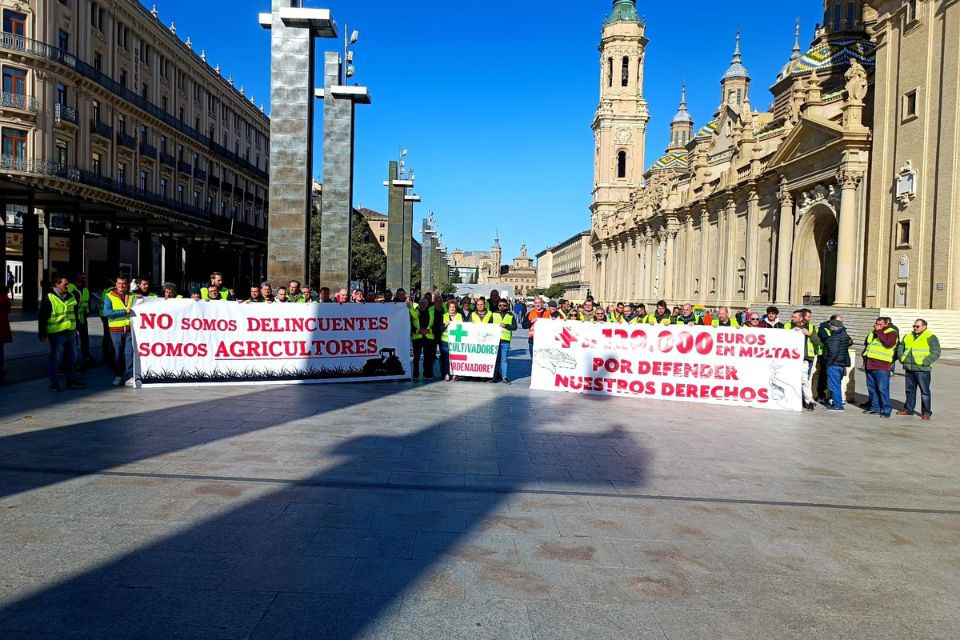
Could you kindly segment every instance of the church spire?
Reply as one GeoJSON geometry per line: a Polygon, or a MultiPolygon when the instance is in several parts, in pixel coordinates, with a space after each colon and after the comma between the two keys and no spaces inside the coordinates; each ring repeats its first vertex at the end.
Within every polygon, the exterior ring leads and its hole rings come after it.
{"type": "Polygon", "coordinates": [[[749,73],[742,62],[740,31],[738,30],[736,36],[736,43],[731,63],[721,80],[722,90],[722,104],[726,104],[739,109],[749,89],[750,77],[749,73]]]}
{"type": "Polygon", "coordinates": [[[613,0],[613,4],[611,12],[604,23],[608,24],[621,21],[627,21],[638,22],[639,18],[636,5],[636,0],[613,0]]]}
{"type": "Polygon", "coordinates": [[[732,59],[731,64],[724,75],[723,79],[725,80],[733,78],[745,78],[749,79],[749,73],[742,63],[742,58],[740,44],[741,37],[738,29],[736,36],[736,44],[732,59]]]}
{"type": "Polygon", "coordinates": [[[801,19],[797,18],[795,29],[795,41],[790,60],[793,61],[801,57],[802,50],[800,44],[800,20],[801,19]]]}

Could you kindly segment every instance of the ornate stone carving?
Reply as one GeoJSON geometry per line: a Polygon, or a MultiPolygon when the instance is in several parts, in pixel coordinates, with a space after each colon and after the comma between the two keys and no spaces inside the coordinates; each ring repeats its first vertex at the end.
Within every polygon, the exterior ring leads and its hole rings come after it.
{"type": "Polygon", "coordinates": [[[849,69],[845,72],[844,77],[846,81],[846,87],[848,98],[857,102],[861,102],[867,96],[868,83],[866,71],[855,59],[851,59],[849,69]]]}
{"type": "Polygon", "coordinates": [[[782,178],[777,196],[782,207],[792,206],[794,201],[792,195],[787,188],[785,179],[782,178]]]}
{"type": "Polygon", "coordinates": [[[841,169],[837,175],[837,180],[841,187],[842,188],[857,188],[863,177],[863,172],[849,169],[841,169]]]}
{"type": "Polygon", "coordinates": [[[901,207],[905,207],[916,196],[918,177],[917,171],[912,167],[912,163],[909,159],[901,168],[897,175],[896,192],[896,200],[901,207]]]}
{"type": "Polygon", "coordinates": [[[627,127],[618,127],[615,132],[614,140],[615,144],[630,144],[632,141],[632,131],[627,127]]]}
{"type": "Polygon", "coordinates": [[[840,199],[840,193],[835,184],[827,185],[819,184],[811,190],[802,193],[798,200],[798,206],[802,214],[816,204],[821,203],[829,205],[835,212],[839,211],[840,199]]]}

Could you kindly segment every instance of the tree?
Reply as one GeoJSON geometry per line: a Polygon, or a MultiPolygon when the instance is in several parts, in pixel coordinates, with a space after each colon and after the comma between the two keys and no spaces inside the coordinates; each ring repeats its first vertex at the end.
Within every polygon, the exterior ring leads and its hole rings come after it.
{"type": "Polygon", "coordinates": [[[543,294],[552,299],[557,299],[562,298],[565,294],[565,287],[560,284],[553,284],[544,291],[543,294]]]}
{"type": "Polygon", "coordinates": [[[462,279],[460,273],[458,269],[453,269],[449,279],[450,283],[457,284],[462,283],[462,279]]]}
{"type": "Polygon", "coordinates": [[[362,215],[356,214],[354,218],[351,233],[351,267],[352,279],[361,282],[365,291],[385,289],[386,271],[386,261],[384,253],[369,231],[368,225],[362,215]]]}
{"type": "Polygon", "coordinates": [[[442,294],[451,294],[455,293],[457,289],[456,284],[452,283],[447,283],[442,286],[441,291],[442,294]]]}
{"type": "Polygon", "coordinates": [[[419,264],[413,264],[411,270],[411,291],[420,291],[422,282],[421,268],[419,264]]]}

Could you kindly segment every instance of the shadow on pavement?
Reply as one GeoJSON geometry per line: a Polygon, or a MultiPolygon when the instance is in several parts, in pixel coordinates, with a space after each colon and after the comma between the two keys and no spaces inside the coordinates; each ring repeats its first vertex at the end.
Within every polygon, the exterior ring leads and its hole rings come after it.
{"type": "MultiPolygon", "coordinates": [[[[438,419],[423,411],[424,428],[404,434],[350,438],[323,455],[336,457],[340,463],[280,489],[266,492],[234,509],[188,525],[185,529],[0,609],[0,634],[21,632],[32,638],[296,638],[325,639],[392,638],[401,596],[462,599],[469,584],[487,581],[539,593],[553,588],[549,577],[530,575],[495,548],[473,548],[469,569],[448,560],[465,538],[488,527],[511,494],[545,482],[558,489],[613,491],[613,482],[638,487],[646,483],[647,451],[620,427],[584,433],[548,429],[555,410],[542,421],[528,397],[511,395],[506,401],[438,419]],[[343,471],[362,469],[411,469],[392,473],[387,483],[344,483],[343,471]],[[474,470],[457,481],[451,481],[450,470],[474,470]]],[[[193,488],[208,494],[233,488],[210,481],[193,488]]],[[[186,447],[206,440],[202,434],[176,444],[186,447]]],[[[98,431],[89,424],[76,433],[80,438],[98,431]]],[[[325,416],[317,415],[316,432],[323,433],[325,416]]],[[[147,448],[132,455],[143,457],[154,454],[147,448]]],[[[122,420],[106,427],[118,432],[122,420]]],[[[332,398],[337,409],[350,405],[332,398]]]]}

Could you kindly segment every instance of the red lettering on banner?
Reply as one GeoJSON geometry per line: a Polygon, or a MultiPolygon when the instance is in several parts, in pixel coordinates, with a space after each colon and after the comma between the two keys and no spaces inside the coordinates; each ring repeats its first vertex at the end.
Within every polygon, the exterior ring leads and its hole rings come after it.
{"type": "Polygon", "coordinates": [[[142,313],[137,315],[140,319],[140,329],[155,329],[168,330],[172,327],[174,322],[172,317],[168,314],[142,313]]]}

